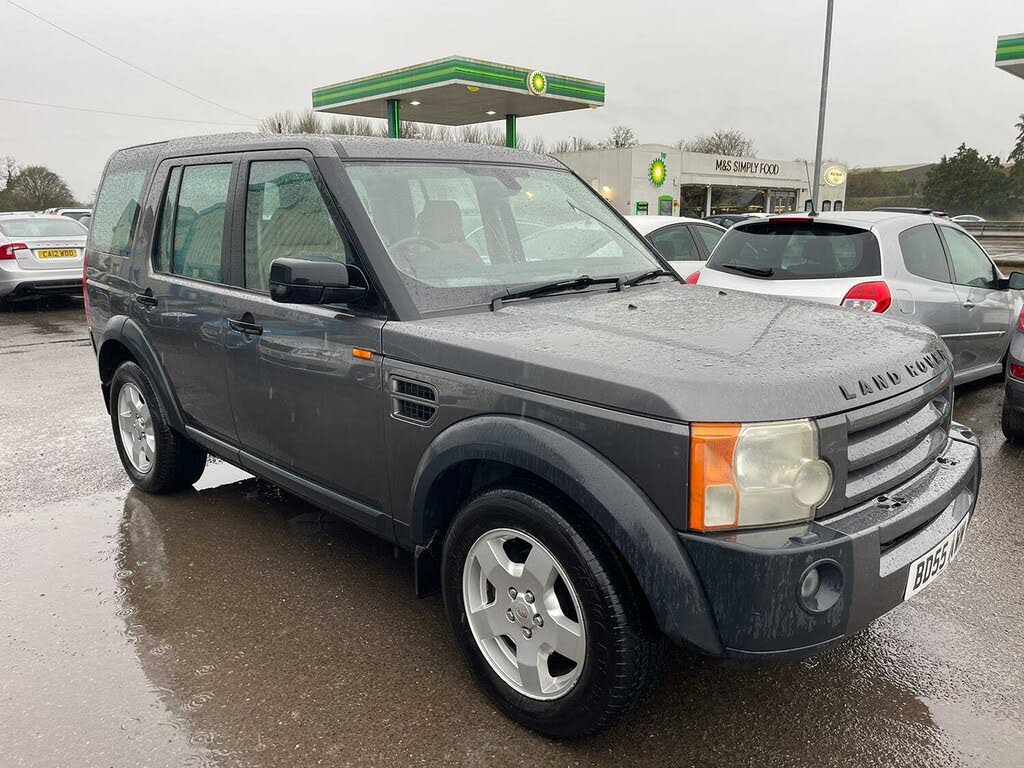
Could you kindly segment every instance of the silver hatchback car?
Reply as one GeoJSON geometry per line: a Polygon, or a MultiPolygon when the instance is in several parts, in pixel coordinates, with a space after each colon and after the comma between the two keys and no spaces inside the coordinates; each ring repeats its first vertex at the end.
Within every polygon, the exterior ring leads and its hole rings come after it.
{"type": "Polygon", "coordinates": [[[8,297],[31,293],[82,293],[83,253],[88,232],[78,221],[65,215],[23,214],[0,214],[0,301],[8,297]]]}
{"type": "Polygon", "coordinates": [[[1011,333],[1020,311],[1024,272],[1005,278],[981,246],[962,228],[949,220],[923,215],[885,212],[844,212],[815,215],[796,214],[737,224],[724,235],[705,266],[687,278],[687,282],[727,289],[787,296],[885,314],[922,323],[937,331],[952,352],[956,384],[1000,373],[1003,367],[1011,333]]]}

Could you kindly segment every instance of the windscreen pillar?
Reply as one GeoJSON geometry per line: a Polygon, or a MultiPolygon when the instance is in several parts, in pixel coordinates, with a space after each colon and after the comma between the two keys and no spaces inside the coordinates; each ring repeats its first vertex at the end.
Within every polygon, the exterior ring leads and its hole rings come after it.
{"type": "Polygon", "coordinates": [[[505,119],[505,132],[506,146],[510,148],[517,148],[517,124],[516,122],[517,116],[513,114],[506,114],[505,119]]]}
{"type": "Polygon", "coordinates": [[[386,103],[386,113],[388,129],[388,134],[390,138],[400,138],[400,102],[396,99],[388,99],[386,103]]]}

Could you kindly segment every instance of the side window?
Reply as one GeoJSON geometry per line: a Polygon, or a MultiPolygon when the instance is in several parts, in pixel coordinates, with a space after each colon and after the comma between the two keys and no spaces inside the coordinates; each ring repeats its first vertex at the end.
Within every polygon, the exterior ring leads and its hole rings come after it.
{"type": "Polygon", "coordinates": [[[109,171],[104,177],[92,221],[90,246],[95,250],[122,256],[129,256],[140,212],[140,203],[143,185],[146,177],[146,169],[134,169],[122,171],[109,171]]]}
{"type": "Polygon", "coordinates": [[[980,287],[994,287],[997,276],[995,269],[985,252],[974,240],[964,233],[950,227],[942,226],[941,231],[949,251],[954,273],[954,282],[960,285],[980,287]]]}
{"type": "Polygon", "coordinates": [[[154,265],[156,269],[185,277],[214,282],[222,282],[223,244],[226,208],[232,167],[230,163],[185,166],[171,172],[163,205],[154,265]]]}
{"type": "Polygon", "coordinates": [[[338,231],[309,167],[301,160],[253,161],[249,167],[246,203],[244,253],[244,287],[262,291],[269,291],[269,275],[271,263],[277,258],[290,257],[347,262],[351,260],[344,240],[338,231]]]}
{"type": "Polygon", "coordinates": [[[703,258],[702,254],[698,251],[696,244],[685,226],[678,225],[667,227],[651,234],[647,237],[657,250],[667,261],[697,261],[703,258]]]}
{"type": "Polygon", "coordinates": [[[692,228],[703,241],[709,253],[711,252],[725,233],[717,228],[700,225],[693,225],[692,228]]]}
{"type": "Polygon", "coordinates": [[[899,241],[905,267],[911,274],[931,280],[949,283],[951,281],[946,257],[936,227],[931,224],[922,224],[899,233],[899,241]]]}
{"type": "Polygon", "coordinates": [[[827,212],[831,211],[832,205],[831,200],[826,200],[822,202],[821,208],[822,212],[827,212]]]}
{"type": "Polygon", "coordinates": [[[835,200],[833,207],[834,212],[842,212],[844,209],[844,201],[840,200],[835,200]]]}

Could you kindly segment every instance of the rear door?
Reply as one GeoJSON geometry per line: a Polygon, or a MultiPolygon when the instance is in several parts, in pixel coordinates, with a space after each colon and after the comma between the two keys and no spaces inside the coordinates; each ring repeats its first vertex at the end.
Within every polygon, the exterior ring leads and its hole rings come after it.
{"type": "Polygon", "coordinates": [[[660,228],[648,234],[647,239],[655,248],[673,267],[684,278],[702,266],[707,257],[703,249],[691,233],[687,224],[679,223],[660,228]]]}
{"type": "Polygon", "coordinates": [[[999,287],[999,272],[980,245],[966,233],[952,226],[939,225],[939,230],[946,245],[953,273],[954,286],[961,303],[961,339],[965,348],[963,365],[957,372],[965,374],[968,370],[999,366],[1007,347],[1011,313],[1010,292],[999,287]]]}
{"type": "Polygon", "coordinates": [[[206,432],[234,444],[236,437],[225,377],[224,343],[230,295],[231,261],[229,257],[230,201],[238,156],[222,155],[182,160],[167,160],[158,168],[153,187],[159,198],[159,219],[150,258],[139,279],[139,290],[134,297],[133,317],[144,327],[146,335],[158,354],[189,423],[206,432]]]}
{"type": "Polygon", "coordinates": [[[927,325],[940,335],[953,354],[953,365],[955,370],[970,366],[970,349],[962,335],[961,301],[953,284],[948,259],[936,226],[932,223],[924,223],[899,232],[898,240],[902,263],[890,264],[887,256],[887,273],[893,272],[893,307],[890,314],[927,325]]]}
{"type": "Polygon", "coordinates": [[[385,507],[386,473],[383,469],[383,402],[380,363],[380,338],[385,316],[363,301],[358,306],[282,304],[270,299],[268,281],[272,261],[285,257],[331,260],[357,264],[358,259],[310,153],[301,150],[247,153],[243,158],[236,209],[234,240],[241,244],[240,278],[227,325],[227,378],[240,445],[249,454],[342,495],[341,503],[355,521],[379,520],[379,512],[385,507]]]}

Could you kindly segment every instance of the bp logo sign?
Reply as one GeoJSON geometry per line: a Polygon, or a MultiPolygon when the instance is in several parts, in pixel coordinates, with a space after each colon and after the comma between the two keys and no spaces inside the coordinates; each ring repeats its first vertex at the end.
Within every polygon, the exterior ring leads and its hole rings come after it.
{"type": "Polygon", "coordinates": [[[530,92],[537,96],[546,93],[548,85],[546,76],[541,71],[532,71],[527,77],[527,84],[530,92]]]}
{"type": "Polygon", "coordinates": [[[823,176],[825,183],[833,187],[842,185],[846,181],[847,173],[843,168],[836,166],[831,166],[824,171],[823,176]]]}
{"type": "Polygon", "coordinates": [[[649,179],[653,186],[657,187],[661,187],[664,183],[667,177],[666,153],[662,153],[652,161],[648,170],[649,179]]]}

